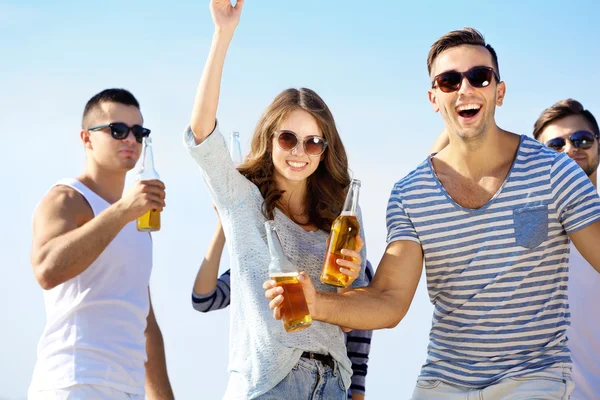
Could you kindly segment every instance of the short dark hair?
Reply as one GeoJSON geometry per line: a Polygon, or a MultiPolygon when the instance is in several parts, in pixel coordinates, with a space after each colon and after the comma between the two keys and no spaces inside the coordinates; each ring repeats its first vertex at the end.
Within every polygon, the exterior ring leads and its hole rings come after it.
{"type": "Polygon", "coordinates": [[[585,109],[581,103],[573,99],[569,98],[569,99],[562,100],[545,109],[537,120],[534,125],[533,136],[537,140],[543,131],[549,124],[566,117],[574,115],[580,115],[591,125],[593,132],[597,137],[600,136],[600,130],[597,121],[590,111],[585,109]]]}
{"type": "Polygon", "coordinates": [[[463,45],[476,45],[485,47],[491,53],[494,68],[499,76],[500,76],[497,54],[490,44],[486,44],[484,36],[480,32],[475,29],[467,27],[461,30],[455,30],[446,34],[437,40],[431,47],[428,55],[427,62],[428,74],[431,75],[433,64],[439,55],[446,50],[463,45]]]}
{"type": "Polygon", "coordinates": [[[140,107],[139,103],[132,93],[125,89],[110,88],[112,89],[106,89],[96,94],[87,102],[83,112],[82,123],[82,127],[86,129],[87,119],[94,109],[104,102],[111,102],[134,106],[139,109],[140,107]]]}

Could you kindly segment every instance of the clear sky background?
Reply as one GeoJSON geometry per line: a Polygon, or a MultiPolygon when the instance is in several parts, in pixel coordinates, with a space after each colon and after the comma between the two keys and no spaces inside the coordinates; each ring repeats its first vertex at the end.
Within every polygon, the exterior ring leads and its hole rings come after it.
{"type": "MultiPolygon", "coordinates": [[[[209,48],[213,27],[207,1],[130,1],[0,0],[0,161],[3,221],[0,237],[2,278],[0,282],[0,399],[24,399],[36,358],[36,347],[45,322],[42,289],[35,283],[29,262],[32,213],[38,201],[56,180],[81,174],[85,155],[79,139],[80,117],[87,99],[108,86],[130,89],[140,101],[146,125],[152,130],[156,167],[167,186],[167,203],[161,231],[153,235],[155,260],[151,286],[156,314],[163,333],[171,381],[178,399],[220,399],[225,389],[227,378],[229,311],[201,314],[191,309],[190,294],[194,278],[212,234],[216,221],[209,196],[194,163],[182,145],[182,132],[189,120],[195,89],[209,48]]],[[[259,115],[277,93],[288,87],[308,87],[317,91],[332,109],[348,153],[353,176],[362,180],[361,199],[369,258],[377,266],[385,247],[385,208],[392,185],[422,161],[444,125],[439,115],[433,113],[427,99],[426,57],[430,45],[445,32],[467,26],[478,28],[498,52],[501,76],[508,86],[505,104],[495,112],[500,127],[528,135],[541,110],[561,99],[573,96],[600,118],[599,81],[600,51],[600,3],[593,1],[402,1],[247,0],[225,67],[218,118],[224,133],[239,130],[244,153],[259,115]]],[[[422,279],[409,313],[396,329],[374,332],[367,384],[368,399],[409,398],[425,356],[432,310],[422,279]]],[[[226,255],[221,270],[229,268],[226,255]]]]}

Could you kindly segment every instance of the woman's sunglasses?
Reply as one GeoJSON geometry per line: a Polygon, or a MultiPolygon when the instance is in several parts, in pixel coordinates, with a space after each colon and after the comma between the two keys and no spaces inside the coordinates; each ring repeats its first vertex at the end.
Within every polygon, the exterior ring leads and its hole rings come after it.
{"type": "MultiPolygon", "coordinates": [[[[567,140],[569,140],[573,146],[579,149],[587,149],[591,148],[597,136],[588,131],[583,130],[581,131],[577,131],[570,135],[567,140]]],[[[546,146],[551,148],[557,151],[563,151],[566,142],[565,138],[559,137],[550,140],[545,143],[546,146]]]]}
{"type": "Polygon", "coordinates": [[[443,93],[450,93],[459,90],[463,82],[463,78],[467,78],[471,86],[477,88],[483,88],[489,86],[495,76],[497,82],[500,82],[500,78],[496,71],[493,68],[485,66],[476,66],[465,72],[449,71],[444,72],[436,76],[432,82],[432,88],[436,88],[436,85],[443,93]]]}
{"type": "Polygon", "coordinates": [[[128,136],[130,131],[132,132],[135,137],[137,142],[142,143],[144,137],[148,137],[151,132],[151,130],[143,127],[139,125],[135,125],[130,127],[124,123],[118,122],[117,123],[113,123],[96,126],[88,129],[90,131],[95,131],[107,128],[110,128],[111,136],[115,139],[120,140],[124,140],[128,136]]]}
{"type": "Polygon", "coordinates": [[[325,150],[327,146],[327,142],[323,137],[317,136],[308,136],[301,140],[294,132],[287,130],[279,130],[274,132],[274,135],[279,148],[285,151],[291,151],[297,148],[301,141],[303,145],[304,152],[310,156],[320,156],[325,150]]]}

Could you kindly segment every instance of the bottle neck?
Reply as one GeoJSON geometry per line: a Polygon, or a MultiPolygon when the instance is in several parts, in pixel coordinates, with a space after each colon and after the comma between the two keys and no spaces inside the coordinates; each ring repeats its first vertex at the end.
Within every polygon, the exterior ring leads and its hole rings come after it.
{"type": "Polygon", "coordinates": [[[348,190],[348,191],[342,212],[342,215],[353,216],[357,215],[358,202],[360,189],[360,184],[352,182],[348,190]]]}
{"type": "Polygon", "coordinates": [[[155,170],[154,165],[154,163],[153,150],[151,145],[146,145],[145,147],[145,151],[142,168],[144,169],[151,170],[155,170]]]}
{"type": "Polygon", "coordinates": [[[269,266],[269,275],[286,274],[293,274],[297,273],[295,266],[291,263],[285,255],[282,244],[274,227],[272,221],[266,221],[265,224],[267,236],[267,240],[271,259],[269,266]]]}
{"type": "Polygon", "coordinates": [[[242,162],[241,147],[239,139],[239,136],[234,133],[231,136],[230,150],[230,154],[235,166],[239,166],[242,162]]]}
{"type": "Polygon", "coordinates": [[[142,161],[141,168],[138,174],[140,179],[148,179],[152,178],[155,179],[159,179],[158,174],[155,169],[153,153],[152,144],[145,142],[142,151],[142,161]]]}
{"type": "Polygon", "coordinates": [[[274,227],[268,220],[265,224],[267,233],[267,240],[271,259],[276,259],[281,260],[285,259],[285,256],[281,242],[274,227]]]}

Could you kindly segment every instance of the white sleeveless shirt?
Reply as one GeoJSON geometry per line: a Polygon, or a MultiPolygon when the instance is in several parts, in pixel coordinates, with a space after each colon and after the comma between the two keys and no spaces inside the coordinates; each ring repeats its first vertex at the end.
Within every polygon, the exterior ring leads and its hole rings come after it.
{"type": "Polygon", "coordinates": [[[575,387],[571,395],[571,400],[585,400],[600,399],[600,320],[598,316],[598,306],[600,302],[600,275],[582,256],[571,241],[570,245],[568,298],[571,315],[571,325],[567,328],[568,345],[573,363],[573,372],[572,376],[575,387]]]}
{"type": "MultiPolygon", "coordinates": [[[[145,331],[149,309],[148,287],[152,268],[152,242],[150,234],[137,231],[135,220],[125,226],[91,265],[79,275],[43,293],[44,297],[47,321],[37,348],[37,359],[30,390],[47,390],[63,388],[78,384],[91,384],[105,386],[131,394],[144,394],[146,350],[145,331]]],[[[76,179],[63,179],[55,184],[71,187],[80,193],[88,202],[95,216],[111,205],[76,179]]]]}

